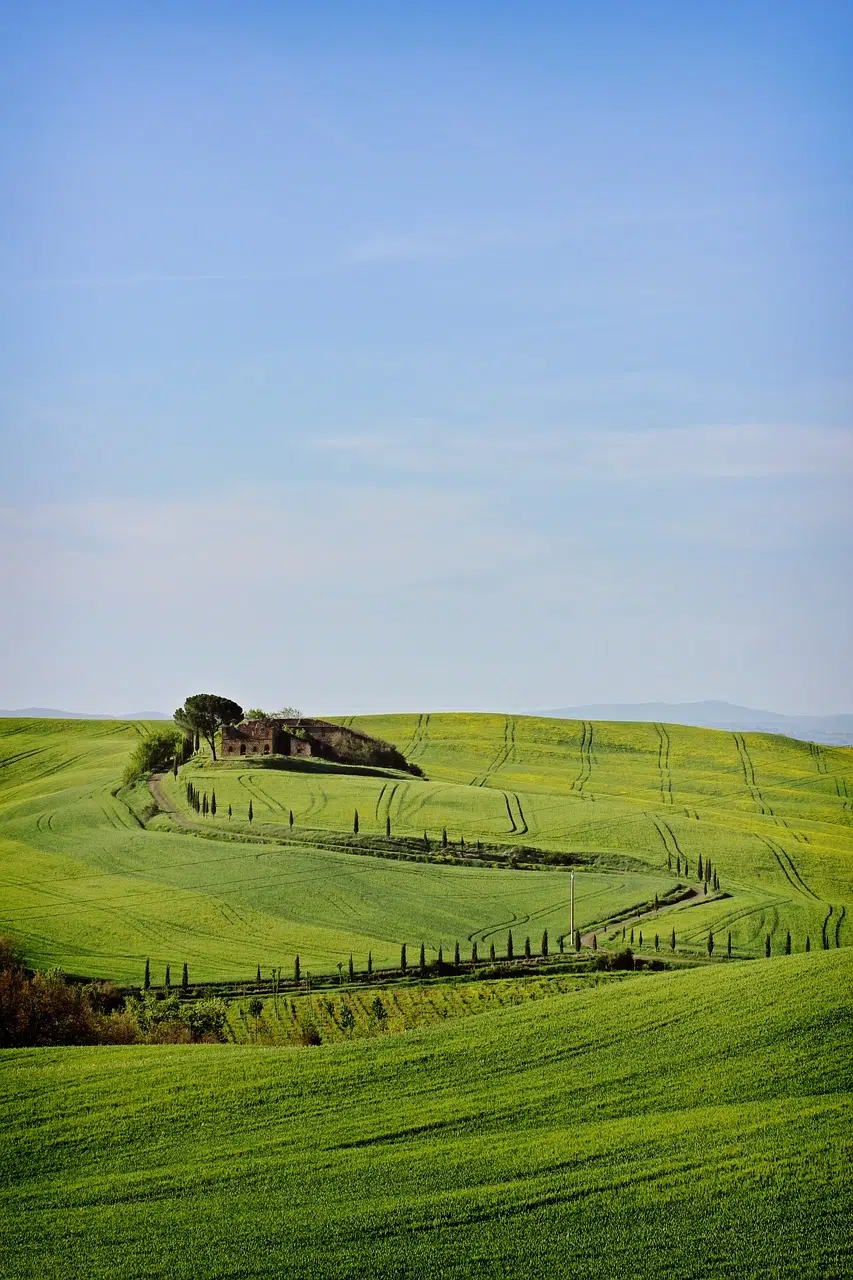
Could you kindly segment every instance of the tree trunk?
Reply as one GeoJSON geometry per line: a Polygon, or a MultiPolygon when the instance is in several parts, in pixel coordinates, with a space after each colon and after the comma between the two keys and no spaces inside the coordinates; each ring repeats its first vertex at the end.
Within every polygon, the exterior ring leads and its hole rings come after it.
{"type": "Polygon", "coordinates": [[[217,759],[215,747],[215,734],[212,734],[207,737],[207,739],[211,747],[213,761],[216,762],[217,759]]]}

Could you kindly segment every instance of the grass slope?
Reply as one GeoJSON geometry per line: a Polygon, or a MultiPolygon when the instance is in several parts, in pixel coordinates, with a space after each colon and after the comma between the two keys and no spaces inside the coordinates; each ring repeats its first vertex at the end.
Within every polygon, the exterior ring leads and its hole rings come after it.
{"type": "Polygon", "coordinates": [[[307,1050],[198,1047],[8,1051],[0,1057],[5,1275],[21,1280],[39,1277],[349,1277],[585,1276],[598,1277],[840,1277],[853,1273],[850,1236],[853,1057],[853,950],[682,972],[544,1000],[423,1031],[307,1050]]]}
{"type": "MultiPolygon", "coordinates": [[[[512,927],[519,946],[528,932],[537,944],[545,927],[553,934],[568,927],[568,877],[557,872],[530,873],[449,868],[359,857],[310,847],[198,840],[165,824],[165,829],[145,829],[130,807],[114,794],[123,763],[146,726],[70,722],[4,722],[0,726],[0,929],[21,939],[31,964],[63,966],[67,971],[139,982],[146,957],[151,957],[154,980],[160,982],[167,962],[176,976],[185,960],[194,979],[249,976],[257,966],[290,965],[298,952],[304,967],[328,970],[353,953],[362,968],[370,950],[377,965],[397,963],[403,940],[414,949],[423,938],[432,957],[439,945],[500,942],[512,927]]],[[[579,878],[576,896],[577,922],[582,926],[614,910],[665,892],[674,880],[662,875],[590,875],[579,878]]]]}
{"type": "Polygon", "coordinates": [[[598,723],[484,715],[356,717],[355,726],[391,740],[425,769],[429,780],[356,772],[262,769],[196,758],[165,786],[188,819],[184,782],[217,794],[218,816],[205,822],[208,833],[232,838],[199,840],[161,816],[145,829],[139,817],[148,798],[116,796],[116,780],[133,745],[152,726],[90,721],[0,721],[0,928],[20,937],[33,964],[61,963],[67,970],[137,981],[147,955],[155,973],[186,960],[197,979],[247,975],[260,965],[289,964],[297,951],[306,967],[329,969],[353,953],[363,963],[369,950],[378,965],[396,962],[401,941],[434,949],[476,939],[501,946],[510,927],[518,944],[528,933],[535,944],[546,926],[553,937],[568,928],[566,873],[446,868],[360,857],[322,847],[325,832],[349,832],[357,808],[362,833],[384,833],[388,817],[395,834],[448,836],[635,860],[639,873],[586,872],[577,877],[577,920],[581,927],[672,887],[676,858],[689,861],[693,883],[698,859],[712,857],[728,896],[666,914],[663,931],[676,927],[680,946],[703,948],[709,931],[732,932],[735,953],[761,955],[767,934],[778,953],[790,929],[794,949],[844,946],[853,939],[853,751],[815,746],[784,738],[649,724],[598,723]],[[306,843],[287,843],[290,809],[306,843]]]}

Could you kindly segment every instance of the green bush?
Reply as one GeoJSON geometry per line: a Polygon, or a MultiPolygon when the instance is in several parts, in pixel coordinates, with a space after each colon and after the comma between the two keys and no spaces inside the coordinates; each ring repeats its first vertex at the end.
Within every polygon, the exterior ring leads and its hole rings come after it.
{"type": "Polygon", "coordinates": [[[155,731],[137,745],[126,766],[122,778],[123,785],[128,785],[155,772],[162,772],[171,767],[173,761],[178,753],[182,735],[176,728],[164,728],[155,731]]]}

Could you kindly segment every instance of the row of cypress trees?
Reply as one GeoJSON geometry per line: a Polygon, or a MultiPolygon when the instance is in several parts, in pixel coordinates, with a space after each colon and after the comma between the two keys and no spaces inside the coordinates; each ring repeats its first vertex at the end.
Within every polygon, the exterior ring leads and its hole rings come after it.
{"type": "MultiPolygon", "coordinates": [[[[150,959],[146,959],[145,965],[143,986],[146,991],[150,989],[151,985],[151,976],[150,959]]],[[[180,988],[185,991],[189,989],[189,980],[188,965],[186,961],[183,964],[180,988]]],[[[168,963],[165,969],[164,986],[167,990],[171,990],[171,969],[168,963]]]]}

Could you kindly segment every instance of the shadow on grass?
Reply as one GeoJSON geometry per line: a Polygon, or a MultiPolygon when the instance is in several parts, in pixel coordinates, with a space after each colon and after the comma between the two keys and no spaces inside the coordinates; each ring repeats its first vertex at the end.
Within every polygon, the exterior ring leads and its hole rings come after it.
{"type": "Polygon", "coordinates": [[[329,761],[316,757],[271,756],[258,757],[242,757],[222,763],[238,765],[241,770],[250,769],[269,769],[294,772],[371,776],[397,780],[408,779],[418,776],[406,771],[370,765],[361,765],[329,761]]]}

